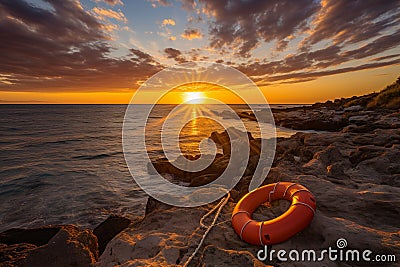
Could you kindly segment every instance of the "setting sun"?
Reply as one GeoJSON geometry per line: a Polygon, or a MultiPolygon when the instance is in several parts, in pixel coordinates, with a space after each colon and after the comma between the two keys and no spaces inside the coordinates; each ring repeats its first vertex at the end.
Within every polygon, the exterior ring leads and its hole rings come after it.
{"type": "Polygon", "coordinates": [[[202,92],[185,92],[183,96],[184,101],[188,103],[186,104],[199,104],[204,103],[204,99],[206,98],[204,93],[202,92]]]}

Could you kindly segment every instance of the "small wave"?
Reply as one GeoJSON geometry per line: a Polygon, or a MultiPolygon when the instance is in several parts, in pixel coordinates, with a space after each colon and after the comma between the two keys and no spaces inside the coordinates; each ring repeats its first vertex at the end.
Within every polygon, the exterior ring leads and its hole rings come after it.
{"type": "Polygon", "coordinates": [[[166,116],[153,115],[154,116],[149,116],[149,118],[163,118],[166,116]]]}
{"type": "Polygon", "coordinates": [[[122,154],[122,152],[114,152],[112,153],[103,153],[95,155],[83,155],[72,157],[73,159],[77,159],[92,160],[105,158],[113,156],[120,154],[122,154]]]}

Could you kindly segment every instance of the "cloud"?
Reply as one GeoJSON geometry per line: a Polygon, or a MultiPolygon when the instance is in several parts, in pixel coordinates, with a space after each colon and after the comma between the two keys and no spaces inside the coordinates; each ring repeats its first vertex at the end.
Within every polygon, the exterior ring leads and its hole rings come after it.
{"type": "Polygon", "coordinates": [[[400,54],[393,54],[391,55],[383,56],[372,59],[371,61],[380,61],[388,59],[400,57],[400,54]]]}
{"type": "Polygon", "coordinates": [[[185,29],[183,33],[181,35],[182,38],[189,40],[196,39],[200,39],[202,38],[202,34],[200,30],[199,29],[189,28],[190,29],[185,29]]]}
{"type": "Polygon", "coordinates": [[[164,19],[162,22],[162,26],[170,25],[175,26],[176,24],[175,20],[171,19],[164,19]]]}
{"type": "Polygon", "coordinates": [[[294,73],[286,74],[271,76],[267,78],[262,80],[263,81],[271,82],[278,81],[286,81],[281,83],[292,83],[308,81],[314,80],[320,77],[327,76],[356,71],[376,68],[388,66],[397,65],[400,63],[400,59],[390,61],[386,62],[380,62],[364,64],[356,66],[342,68],[331,70],[316,71],[312,72],[294,73]],[[295,79],[292,81],[288,81],[286,80],[295,79]]]}
{"type": "Polygon", "coordinates": [[[92,10],[99,18],[103,20],[106,18],[117,19],[115,20],[121,21],[125,23],[129,22],[128,21],[122,11],[117,11],[119,12],[110,9],[106,9],[102,8],[94,7],[92,10]]]}
{"type": "Polygon", "coordinates": [[[136,82],[151,76],[164,67],[148,54],[138,50],[130,50],[126,57],[114,58],[110,55],[113,48],[108,44],[109,38],[104,29],[104,25],[92,15],[84,10],[77,0],[63,1],[48,1],[52,9],[44,9],[33,6],[22,0],[0,1],[0,39],[8,42],[0,42],[0,53],[2,57],[0,61],[0,75],[5,82],[0,83],[0,90],[19,91],[102,91],[136,87],[136,82]]]}
{"type": "Polygon", "coordinates": [[[104,2],[108,4],[109,5],[113,6],[118,5],[122,5],[123,7],[124,3],[120,0],[94,0],[97,2],[104,2]]]}
{"type": "Polygon", "coordinates": [[[208,27],[209,33],[209,47],[221,55],[238,56],[232,64],[255,80],[267,83],[288,83],[308,81],[323,76],[371,68],[378,68],[384,66],[391,66],[397,62],[396,55],[381,55],[387,51],[399,47],[400,33],[400,2],[395,0],[381,1],[370,0],[358,1],[336,0],[301,0],[297,1],[285,0],[271,0],[267,1],[247,0],[223,0],[219,1],[203,0],[196,2],[192,0],[180,0],[185,6],[198,3],[194,12],[200,10],[211,20],[208,27]],[[269,60],[267,53],[264,58],[259,59],[253,58],[253,52],[256,48],[265,49],[272,43],[276,45],[271,54],[277,60],[269,60]],[[237,64],[244,58],[248,58],[248,62],[237,64]],[[281,53],[290,48],[291,54],[281,53]]]}
{"type": "MultiPolygon", "coordinates": [[[[322,41],[326,43],[330,42],[341,46],[355,44],[379,37],[392,31],[400,24],[400,2],[396,0],[381,1],[371,0],[358,1],[338,0],[301,0],[297,1],[285,0],[274,0],[264,1],[250,0],[246,1],[236,0],[223,0],[219,1],[207,0],[199,0],[203,11],[212,21],[209,26],[210,46],[221,51],[230,51],[242,57],[250,58],[253,50],[263,43],[276,42],[275,48],[278,53],[284,51],[295,37],[303,38],[300,46],[303,51],[310,50],[312,45],[322,41]]],[[[197,3],[192,0],[180,0],[186,6],[197,3]]]]}
{"type": "Polygon", "coordinates": [[[370,43],[351,50],[346,50],[341,46],[336,44],[313,51],[307,51],[295,54],[290,54],[281,60],[266,62],[256,62],[249,64],[242,64],[237,66],[239,70],[252,77],[260,81],[266,81],[283,82],[288,79],[294,79],[295,82],[313,79],[324,76],[359,70],[375,68],[386,66],[391,66],[400,63],[398,59],[390,61],[383,61],[399,56],[397,55],[385,56],[372,59],[373,63],[357,65],[354,67],[340,67],[340,65],[351,61],[354,66],[354,61],[367,58],[398,46],[398,41],[400,37],[400,31],[393,34],[382,36],[370,43]],[[327,70],[327,68],[336,68],[333,70],[327,70]]]}
{"type": "Polygon", "coordinates": [[[188,62],[182,54],[180,50],[172,48],[166,48],[165,47],[164,52],[167,56],[167,58],[174,59],[176,62],[181,63],[188,62]]]}
{"type": "Polygon", "coordinates": [[[194,11],[197,5],[196,1],[192,0],[181,0],[181,5],[182,9],[183,9],[190,12],[194,11]]]}
{"type": "Polygon", "coordinates": [[[342,44],[347,43],[351,44],[367,40],[378,36],[383,32],[400,23],[400,2],[396,0],[377,1],[373,0],[354,1],[342,0],[322,0],[321,7],[317,15],[312,23],[313,27],[311,35],[304,40],[303,45],[309,46],[325,40],[333,40],[334,43],[342,44]]]}
{"type": "Polygon", "coordinates": [[[172,6],[172,3],[170,1],[166,0],[148,0],[148,1],[153,4],[151,4],[153,8],[159,7],[160,6],[164,6],[164,7],[168,6],[172,6]]]}
{"type": "Polygon", "coordinates": [[[250,52],[258,46],[261,41],[267,42],[275,40],[278,42],[278,48],[283,49],[288,45],[282,40],[298,33],[302,33],[308,29],[307,20],[319,10],[319,4],[313,0],[300,0],[296,1],[288,0],[277,0],[263,1],[251,0],[247,1],[233,0],[229,1],[225,0],[221,1],[205,0],[201,0],[203,7],[203,12],[212,17],[213,21],[209,28],[209,32],[211,41],[210,45],[215,48],[220,49],[225,47],[236,51],[236,53],[242,57],[250,57],[250,52]]]}

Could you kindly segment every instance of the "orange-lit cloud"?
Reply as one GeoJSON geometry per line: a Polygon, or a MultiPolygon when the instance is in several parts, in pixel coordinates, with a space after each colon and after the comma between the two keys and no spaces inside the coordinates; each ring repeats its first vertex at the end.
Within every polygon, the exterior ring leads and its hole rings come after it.
{"type": "Polygon", "coordinates": [[[169,25],[175,26],[176,24],[176,22],[172,19],[165,19],[162,21],[162,25],[164,26],[169,25]]]}
{"type": "Polygon", "coordinates": [[[2,79],[0,83],[0,91],[9,91],[68,92],[121,90],[125,88],[137,88],[136,82],[144,80],[162,69],[162,65],[150,55],[137,49],[131,49],[121,58],[109,56],[112,50],[106,30],[107,25],[98,20],[95,16],[87,12],[75,1],[57,1],[51,2],[55,11],[46,9],[34,8],[26,2],[20,1],[13,1],[8,3],[0,2],[0,36],[1,40],[9,40],[0,46],[0,53],[3,57],[0,61],[0,72],[2,79]]]}
{"type": "Polygon", "coordinates": [[[117,11],[119,12],[109,9],[107,9],[95,7],[94,6],[93,11],[96,15],[97,14],[98,17],[103,20],[106,18],[110,18],[115,19],[119,21],[123,21],[125,23],[129,22],[128,21],[122,11],[117,11]]]}
{"type": "Polygon", "coordinates": [[[189,40],[196,39],[200,39],[202,38],[202,34],[200,30],[198,29],[188,28],[190,29],[185,29],[185,30],[181,35],[182,38],[189,40]]]}
{"type": "Polygon", "coordinates": [[[108,4],[109,5],[113,6],[118,5],[122,5],[123,7],[124,3],[121,1],[123,0],[94,0],[98,3],[99,2],[104,2],[108,4]]]}
{"type": "Polygon", "coordinates": [[[172,6],[172,3],[170,1],[166,0],[149,0],[147,1],[151,2],[151,6],[154,8],[157,8],[159,6],[164,6],[164,7],[168,6],[172,6]]]}

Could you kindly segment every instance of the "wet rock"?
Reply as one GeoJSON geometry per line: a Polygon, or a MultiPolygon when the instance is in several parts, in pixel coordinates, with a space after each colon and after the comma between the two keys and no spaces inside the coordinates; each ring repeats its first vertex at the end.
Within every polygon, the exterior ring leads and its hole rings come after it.
{"type": "Polygon", "coordinates": [[[276,125],[277,125],[298,130],[308,130],[331,131],[338,131],[342,129],[348,125],[348,121],[345,117],[340,114],[336,114],[335,110],[329,110],[309,109],[305,108],[303,109],[297,109],[290,112],[282,112],[274,114],[275,120],[276,125]]]}
{"type": "Polygon", "coordinates": [[[28,256],[30,251],[36,249],[37,247],[36,245],[25,243],[16,244],[8,245],[0,243],[0,266],[10,266],[10,267],[14,266],[23,260],[28,256]]]}
{"type": "Polygon", "coordinates": [[[61,226],[46,226],[41,228],[29,229],[20,229],[16,228],[5,231],[0,234],[0,243],[7,244],[7,245],[23,243],[34,244],[32,245],[41,246],[47,244],[52,237],[61,229],[61,226]]]}
{"type": "Polygon", "coordinates": [[[359,105],[353,105],[355,106],[350,106],[346,108],[344,108],[345,113],[346,112],[350,112],[359,111],[363,109],[363,107],[359,105]]]}
{"type": "Polygon", "coordinates": [[[367,124],[369,120],[369,116],[367,115],[357,115],[359,116],[355,116],[349,117],[349,123],[359,125],[367,124]]]}
{"type": "Polygon", "coordinates": [[[222,145],[226,143],[230,143],[230,135],[233,140],[235,139],[239,139],[243,138],[247,136],[248,140],[254,140],[251,133],[249,132],[245,133],[237,129],[231,127],[229,128],[223,132],[219,133],[220,132],[212,132],[209,138],[215,142],[217,144],[222,145]]]}
{"type": "Polygon", "coordinates": [[[256,118],[254,114],[250,112],[242,112],[238,113],[238,116],[241,118],[247,119],[251,120],[256,121],[256,118]]]}
{"type": "Polygon", "coordinates": [[[351,163],[355,166],[359,164],[361,162],[365,160],[373,158],[378,156],[382,154],[385,150],[384,148],[371,145],[367,145],[365,146],[361,146],[357,147],[354,151],[351,152],[349,159],[351,163]]]}
{"type": "Polygon", "coordinates": [[[344,173],[345,168],[344,165],[340,162],[336,162],[326,167],[328,177],[337,179],[342,180],[343,180],[349,177],[344,173]]]}
{"type": "Polygon", "coordinates": [[[191,181],[189,187],[196,187],[208,184],[214,181],[217,177],[214,175],[201,175],[203,176],[194,177],[191,181]]]}
{"type": "Polygon", "coordinates": [[[98,258],[98,250],[97,239],[90,230],[84,230],[80,231],[76,226],[68,225],[70,226],[63,226],[57,234],[51,239],[50,239],[48,244],[30,252],[28,256],[23,262],[24,265],[29,266],[87,266],[95,263],[98,258]]]}
{"type": "Polygon", "coordinates": [[[340,151],[336,146],[330,145],[325,149],[318,152],[314,155],[314,158],[318,160],[325,166],[327,166],[333,163],[338,162],[342,162],[344,161],[344,157],[340,151]]]}
{"type": "Polygon", "coordinates": [[[156,199],[150,196],[149,195],[147,202],[146,201],[145,216],[146,216],[159,209],[166,208],[166,209],[172,207],[168,205],[164,203],[163,203],[156,199]]]}
{"type": "Polygon", "coordinates": [[[96,235],[98,242],[98,247],[100,256],[103,252],[108,242],[124,229],[128,227],[131,223],[131,220],[128,219],[124,217],[116,215],[111,215],[104,221],[93,230],[93,234],[96,235]]]}
{"type": "Polygon", "coordinates": [[[7,266],[78,266],[89,266],[95,263],[98,258],[98,248],[96,236],[89,230],[79,230],[79,228],[73,225],[53,226],[34,229],[14,229],[2,233],[2,238],[1,242],[5,244],[0,245],[0,255],[3,263],[7,266]],[[43,237],[38,234],[43,232],[43,237]]]}

